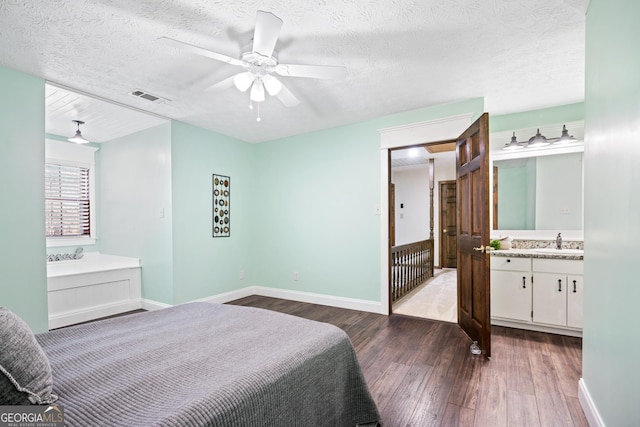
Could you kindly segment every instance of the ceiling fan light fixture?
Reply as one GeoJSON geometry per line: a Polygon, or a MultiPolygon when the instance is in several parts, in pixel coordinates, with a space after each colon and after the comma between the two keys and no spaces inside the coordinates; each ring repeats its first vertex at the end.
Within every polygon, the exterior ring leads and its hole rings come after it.
{"type": "Polygon", "coordinates": [[[250,88],[256,77],[251,72],[247,71],[247,72],[240,73],[235,75],[233,81],[236,88],[242,92],[244,92],[250,88]]]}
{"type": "Polygon", "coordinates": [[[90,142],[82,136],[80,129],[80,125],[85,123],[85,122],[78,120],[73,120],[73,122],[77,124],[77,128],[76,132],[74,136],[68,138],[68,141],[71,142],[79,144],[85,144],[90,142]]]}
{"type": "Polygon", "coordinates": [[[250,99],[254,102],[263,102],[265,99],[265,95],[264,86],[261,79],[257,78],[258,79],[255,79],[251,88],[250,99]]]}
{"type": "Polygon", "coordinates": [[[276,96],[280,92],[282,88],[282,84],[278,78],[268,74],[264,76],[263,75],[262,80],[265,88],[268,93],[272,96],[276,96]]]}

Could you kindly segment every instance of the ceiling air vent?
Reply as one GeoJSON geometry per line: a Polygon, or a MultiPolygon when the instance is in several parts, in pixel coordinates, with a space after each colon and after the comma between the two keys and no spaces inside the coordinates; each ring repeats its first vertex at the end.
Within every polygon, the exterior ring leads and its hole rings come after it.
{"type": "Polygon", "coordinates": [[[154,95],[139,89],[135,89],[130,92],[131,95],[156,103],[161,103],[167,101],[167,99],[154,95]]]}

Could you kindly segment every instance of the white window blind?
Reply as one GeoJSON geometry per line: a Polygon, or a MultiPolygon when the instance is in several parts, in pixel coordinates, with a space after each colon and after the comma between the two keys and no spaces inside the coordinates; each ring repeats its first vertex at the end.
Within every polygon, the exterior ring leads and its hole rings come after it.
{"type": "Polygon", "coordinates": [[[89,168],[46,163],[45,168],[45,204],[46,226],[46,237],[85,236],[90,236],[90,193],[89,168]]]}

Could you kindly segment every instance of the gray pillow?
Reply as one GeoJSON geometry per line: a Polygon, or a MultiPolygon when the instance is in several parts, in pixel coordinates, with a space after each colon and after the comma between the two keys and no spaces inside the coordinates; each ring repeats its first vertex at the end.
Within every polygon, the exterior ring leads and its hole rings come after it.
{"type": "Polygon", "coordinates": [[[0,306],[0,405],[50,404],[58,398],[52,394],[52,386],[53,382],[51,369],[48,359],[35,338],[33,333],[27,324],[18,316],[6,308],[0,306]]]}

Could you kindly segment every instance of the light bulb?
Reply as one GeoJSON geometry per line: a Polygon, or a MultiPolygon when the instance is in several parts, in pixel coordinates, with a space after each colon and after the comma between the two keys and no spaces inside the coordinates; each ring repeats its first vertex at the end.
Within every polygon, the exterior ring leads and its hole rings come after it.
{"type": "Polygon", "coordinates": [[[265,87],[270,96],[274,96],[278,94],[282,88],[282,84],[278,78],[268,74],[262,77],[262,79],[265,87]]]}
{"type": "Polygon", "coordinates": [[[233,81],[236,88],[242,92],[245,92],[252,84],[255,78],[255,77],[252,73],[247,71],[247,72],[240,73],[235,75],[233,81]]]}
{"type": "Polygon", "coordinates": [[[256,78],[253,83],[251,89],[250,99],[255,102],[261,102],[265,100],[265,95],[264,86],[261,79],[260,78],[256,78]]]}

